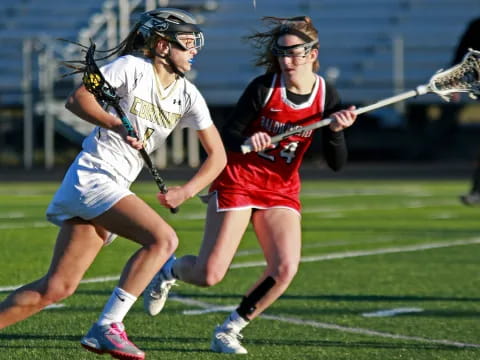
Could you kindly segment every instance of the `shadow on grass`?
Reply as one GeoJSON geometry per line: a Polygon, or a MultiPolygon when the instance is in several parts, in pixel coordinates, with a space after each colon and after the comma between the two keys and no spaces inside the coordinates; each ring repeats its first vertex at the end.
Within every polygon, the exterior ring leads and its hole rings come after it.
{"type": "MultiPolygon", "coordinates": [[[[418,302],[427,301],[436,302],[440,301],[453,302],[480,302],[480,297],[453,297],[409,295],[361,295],[339,294],[324,294],[318,295],[314,294],[310,295],[298,294],[299,295],[290,294],[286,295],[282,295],[280,299],[285,300],[311,300],[316,301],[320,300],[331,301],[369,302],[378,302],[399,301],[403,302],[407,301],[418,302]]],[[[232,294],[200,293],[191,293],[179,292],[176,294],[182,297],[224,299],[233,299],[241,301],[243,294],[232,294]]]]}
{"type": "MultiPolygon", "coordinates": [[[[445,344],[437,344],[414,342],[407,343],[394,341],[394,342],[365,341],[351,342],[297,339],[293,338],[285,339],[274,339],[270,338],[266,339],[249,339],[245,341],[245,345],[270,346],[315,347],[330,348],[373,349],[392,349],[415,350],[437,350],[460,351],[471,350],[480,351],[480,349],[474,349],[470,347],[461,347],[445,344]]],[[[136,336],[134,340],[136,344],[140,346],[146,352],[154,351],[167,352],[200,353],[210,353],[209,346],[210,339],[198,337],[148,337],[136,336]],[[202,344],[202,348],[186,348],[194,344],[202,344]],[[152,346],[151,343],[163,344],[163,346],[152,346]],[[184,344],[180,347],[174,344],[184,344]]],[[[0,346],[1,349],[25,349],[25,344],[18,345],[7,343],[10,341],[27,341],[29,340],[38,341],[38,345],[30,342],[27,346],[31,349],[70,349],[73,347],[69,345],[54,344],[49,345],[44,342],[49,341],[53,341],[57,342],[62,341],[75,343],[74,348],[81,348],[79,342],[80,336],[66,335],[58,335],[54,336],[46,335],[18,334],[0,334],[1,341],[0,346]]]]}
{"type": "Polygon", "coordinates": [[[270,339],[256,339],[245,341],[245,345],[251,344],[258,345],[294,346],[315,347],[329,347],[352,348],[370,348],[401,349],[426,350],[456,350],[460,351],[468,349],[467,348],[444,344],[418,343],[392,342],[382,342],[368,341],[350,342],[315,340],[290,339],[286,340],[278,339],[274,340],[270,339]]]}

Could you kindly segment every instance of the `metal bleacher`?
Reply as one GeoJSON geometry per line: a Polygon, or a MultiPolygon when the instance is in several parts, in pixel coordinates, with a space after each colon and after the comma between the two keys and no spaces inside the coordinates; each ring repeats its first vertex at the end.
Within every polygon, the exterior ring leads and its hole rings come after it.
{"type": "Polygon", "coordinates": [[[12,104],[18,104],[21,100],[22,64],[22,54],[23,40],[28,38],[43,39],[54,39],[58,38],[75,39],[79,30],[88,24],[89,17],[101,8],[101,2],[97,0],[68,1],[58,0],[41,1],[31,0],[1,0],[0,5],[0,41],[2,45],[0,49],[0,107],[12,104]]]}
{"type": "MultiPolygon", "coordinates": [[[[455,44],[469,20],[478,15],[480,8],[479,0],[291,0],[287,1],[269,0],[257,0],[255,9],[252,1],[218,0],[215,11],[204,11],[207,1],[175,0],[162,2],[169,6],[190,6],[202,21],[206,39],[206,47],[198,57],[195,68],[196,82],[211,105],[227,105],[235,103],[241,91],[252,77],[263,71],[252,66],[253,52],[250,46],[242,41],[242,37],[261,27],[259,20],[264,15],[283,16],[310,15],[320,32],[321,49],[320,54],[321,72],[335,82],[347,100],[358,102],[368,102],[393,93],[393,42],[395,38],[403,40],[404,87],[409,88],[426,81],[433,72],[449,64],[455,44]],[[337,78],[328,75],[337,73],[337,78]]],[[[27,37],[64,38],[76,40],[80,30],[89,27],[93,15],[98,16],[104,2],[97,0],[87,0],[68,2],[61,0],[44,1],[28,0],[3,0],[0,4],[0,40],[3,45],[0,49],[0,106],[19,101],[21,92],[22,54],[22,40],[27,37]]]]}
{"type": "MultiPolygon", "coordinates": [[[[310,15],[319,31],[321,73],[336,84],[345,101],[356,103],[368,103],[393,94],[403,89],[394,86],[396,81],[394,71],[395,43],[402,48],[403,56],[395,59],[403,68],[402,88],[409,89],[424,83],[439,69],[449,65],[458,39],[472,17],[480,15],[480,3],[476,0],[294,0],[287,1],[269,0],[257,0],[255,10],[252,3],[235,0],[221,0],[217,11],[205,16],[206,49],[200,54],[196,67],[198,71],[196,82],[202,90],[210,104],[234,103],[247,83],[263,70],[252,68],[253,50],[240,39],[255,29],[261,29],[259,19],[263,16],[289,17],[299,15],[310,15]]],[[[437,101],[427,96],[425,101],[437,101]]]]}
{"type": "MultiPolygon", "coordinates": [[[[86,44],[91,36],[99,48],[108,49],[113,42],[107,40],[105,24],[113,19],[117,33],[113,44],[118,42],[127,29],[122,28],[118,9],[120,3],[126,4],[137,13],[148,8],[164,6],[185,8],[196,15],[205,34],[206,46],[197,57],[193,70],[189,76],[201,91],[210,106],[229,107],[236,102],[248,82],[265,70],[253,66],[254,50],[242,38],[261,28],[261,16],[291,17],[301,15],[309,15],[319,31],[321,74],[335,84],[345,102],[359,105],[372,102],[425,83],[438,69],[449,66],[458,39],[471,19],[480,16],[480,0],[219,0],[87,0],[75,1],[53,0],[1,0],[0,8],[0,107],[22,106],[23,85],[22,80],[25,56],[22,52],[25,39],[33,38],[34,51],[38,52],[37,59],[33,59],[32,70],[37,71],[33,86],[39,86],[38,77],[51,82],[48,97],[44,88],[35,88],[39,98],[33,100],[37,116],[50,116],[55,118],[55,130],[72,139],[78,134],[80,139],[89,128],[76,128],[86,124],[64,110],[65,90],[71,90],[72,84],[58,82],[58,70],[46,70],[46,64],[58,68],[58,61],[77,59],[80,55],[73,56],[71,45],[59,46],[54,39],[63,38],[86,44]],[[54,59],[43,57],[48,50],[45,45],[55,42],[54,59]],[[43,68],[38,64],[43,58],[43,68]]],[[[440,100],[432,95],[408,101],[435,102],[440,100]]],[[[131,12],[131,20],[135,21],[135,13],[131,12]]]]}

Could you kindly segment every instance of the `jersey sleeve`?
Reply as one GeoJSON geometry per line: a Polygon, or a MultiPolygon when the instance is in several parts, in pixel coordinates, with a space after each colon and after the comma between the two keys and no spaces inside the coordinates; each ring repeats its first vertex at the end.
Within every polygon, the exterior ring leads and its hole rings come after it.
{"type": "Polygon", "coordinates": [[[127,87],[127,76],[128,62],[129,64],[128,58],[124,57],[120,57],[109,63],[101,67],[100,69],[105,79],[116,91],[118,96],[123,97],[126,92],[128,92],[127,87]]]}
{"type": "Polygon", "coordinates": [[[228,117],[221,130],[221,133],[226,149],[231,151],[240,152],[240,146],[245,142],[245,131],[249,125],[249,124],[253,122],[260,111],[262,107],[272,81],[273,73],[256,77],[247,87],[239,99],[231,114],[228,117]]]}
{"type": "Polygon", "coordinates": [[[188,127],[192,128],[196,130],[202,130],[210,127],[213,123],[208,107],[204,98],[196,87],[192,84],[187,83],[186,90],[186,95],[188,99],[188,103],[186,111],[181,119],[179,124],[181,128],[188,127]]]}
{"type": "MultiPolygon", "coordinates": [[[[322,150],[324,158],[327,164],[332,170],[337,171],[341,169],[346,164],[348,156],[348,151],[344,131],[335,132],[331,131],[329,127],[327,126],[322,128],[322,150]]],[[[345,108],[342,104],[339,94],[333,86],[327,83],[326,86],[326,96],[325,103],[324,118],[328,117],[335,112],[345,108]]]]}
{"type": "Polygon", "coordinates": [[[143,76],[148,76],[149,71],[148,68],[151,68],[151,60],[140,58],[130,55],[126,55],[118,58],[109,63],[99,68],[108,83],[116,90],[117,95],[121,98],[127,97],[137,86],[143,76]]]}

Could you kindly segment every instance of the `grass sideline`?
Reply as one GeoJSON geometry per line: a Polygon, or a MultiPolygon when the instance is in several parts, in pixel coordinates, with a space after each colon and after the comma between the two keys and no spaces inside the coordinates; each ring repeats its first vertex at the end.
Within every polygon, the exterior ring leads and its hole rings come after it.
{"type": "MultiPolygon", "coordinates": [[[[457,198],[469,185],[463,180],[330,180],[325,181],[305,181],[303,188],[303,260],[297,276],[285,295],[244,331],[247,359],[383,359],[434,359],[443,360],[480,358],[480,281],[479,276],[480,208],[463,207],[457,198]]],[[[147,359],[219,359],[225,356],[208,351],[212,328],[226,316],[225,308],[235,307],[245,292],[262,270],[263,257],[250,228],[234,260],[233,266],[222,283],[208,290],[181,284],[159,317],[151,318],[143,312],[141,299],[137,302],[125,321],[130,338],[147,353],[147,359]]],[[[137,246],[123,239],[118,239],[102,251],[75,294],[54,308],[43,311],[36,316],[0,331],[0,359],[94,359],[98,357],[80,348],[78,341],[98,316],[125,262],[137,246]]],[[[1,183],[0,188],[0,299],[5,298],[12,288],[43,275],[49,263],[57,228],[44,220],[44,211],[59,183],[1,183]]],[[[143,182],[134,185],[133,190],[156,208],[176,229],[182,241],[176,255],[196,253],[202,236],[205,208],[197,198],[183,205],[175,216],[155,204],[155,183],[143,182]]]]}

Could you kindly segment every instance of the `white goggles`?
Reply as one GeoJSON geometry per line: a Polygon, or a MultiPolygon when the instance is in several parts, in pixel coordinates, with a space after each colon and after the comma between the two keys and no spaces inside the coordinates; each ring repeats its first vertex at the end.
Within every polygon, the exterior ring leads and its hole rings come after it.
{"type": "Polygon", "coordinates": [[[176,44],[184,50],[189,50],[196,49],[199,51],[204,45],[204,36],[202,32],[197,32],[193,33],[176,33],[174,39],[171,40],[176,44]]]}

